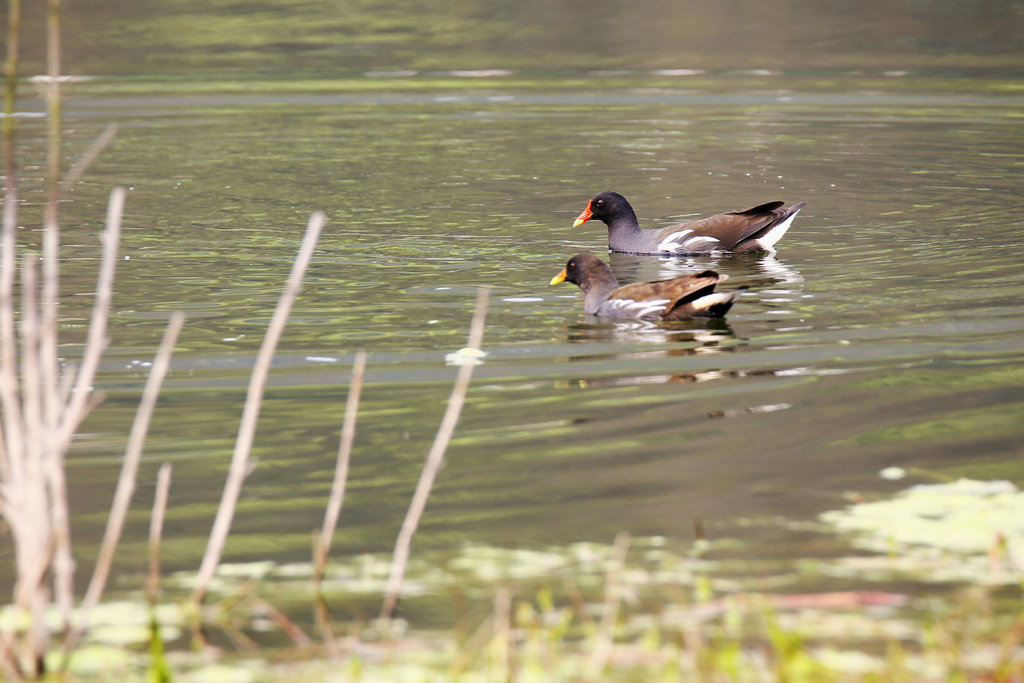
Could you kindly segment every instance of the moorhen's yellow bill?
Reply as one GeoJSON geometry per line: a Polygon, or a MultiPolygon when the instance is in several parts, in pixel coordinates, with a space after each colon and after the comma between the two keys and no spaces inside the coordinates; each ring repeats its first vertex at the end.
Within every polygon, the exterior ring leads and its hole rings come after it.
{"type": "Polygon", "coordinates": [[[563,270],[550,281],[551,286],[566,281],[579,285],[584,294],[584,308],[588,314],[619,318],[633,318],[653,320],[677,320],[694,317],[723,317],[740,294],[740,289],[725,293],[714,292],[716,284],[728,278],[711,270],[670,279],[621,285],[607,264],[590,253],[581,253],[571,258],[563,270]]]}
{"type": "Polygon", "coordinates": [[[601,220],[608,225],[610,251],[640,254],[700,254],[716,252],[731,252],[738,253],[764,251],[774,253],[774,246],[787,231],[797,213],[805,206],[804,202],[788,207],[781,201],[768,202],[748,209],[724,213],[659,229],[642,230],[639,226],[634,210],[626,199],[618,193],[607,191],[596,195],[589,200],[587,207],[575,220],[573,228],[592,219],[601,220]]]}

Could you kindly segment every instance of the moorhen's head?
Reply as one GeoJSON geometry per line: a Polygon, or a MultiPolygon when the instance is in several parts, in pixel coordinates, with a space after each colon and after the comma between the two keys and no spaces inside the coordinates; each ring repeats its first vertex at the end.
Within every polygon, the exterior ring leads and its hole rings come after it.
{"type": "Polygon", "coordinates": [[[567,281],[577,285],[587,291],[591,282],[596,279],[606,279],[610,276],[613,282],[614,277],[609,266],[590,253],[581,253],[569,259],[564,269],[550,281],[550,286],[567,281]]]}
{"type": "Polygon", "coordinates": [[[590,199],[586,208],[575,220],[573,227],[576,227],[593,218],[608,223],[613,219],[620,215],[633,213],[632,208],[624,196],[612,191],[606,191],[595,195],[590,199]]]}

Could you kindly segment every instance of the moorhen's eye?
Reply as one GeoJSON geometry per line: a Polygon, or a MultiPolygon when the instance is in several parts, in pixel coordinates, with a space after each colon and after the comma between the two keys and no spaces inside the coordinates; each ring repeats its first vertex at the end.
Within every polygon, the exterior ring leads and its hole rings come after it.
{"type": "Polygon", "coordinates": [[[596,206],[598,207],[602,207],[604,205],[604,201],[605,200],[601,199],[596,202],[596,206]]]}

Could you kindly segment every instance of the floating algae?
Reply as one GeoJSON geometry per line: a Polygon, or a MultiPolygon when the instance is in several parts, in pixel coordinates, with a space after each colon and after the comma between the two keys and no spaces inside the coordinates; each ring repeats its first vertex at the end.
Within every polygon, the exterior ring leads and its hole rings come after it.
{"type": "Polygon", "coordinates": [[[842,531],[854,533],[854,545],[869,550],[891,554],[895,567],[924,571],[928,580],[980,580],[991,583],[1013,583],[1019,581],[1024,570],[1024,494],[1010,481],[982,481],[961,479],[952,483],[915,485],[890,500],[863,503],[822,514],[822,520],[842,531]],[[922,562],[908,564],[907,559],[918,559],[922,562]]]}

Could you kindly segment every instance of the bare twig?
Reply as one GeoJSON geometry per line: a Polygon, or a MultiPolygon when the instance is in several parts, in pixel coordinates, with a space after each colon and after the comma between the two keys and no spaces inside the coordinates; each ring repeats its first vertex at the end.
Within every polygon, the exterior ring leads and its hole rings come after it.
{"type": "Polygon", "coordinates": [[[349,462],[353,444],[359,403],[367,356],[366,351],[359,351],[354,358],[350,384],[333,482],[320,535],[315,547],[313,577],[314,590],[318,590],[326,568],[331,543],[343,503],[349,467],[349,462]]]}
{"type": "Polygon", "coordinates": [[[124,188],[116,188],[112,191],[108,205],[107,224],[102,239],[103,251],[95,301],[83,358],[77,370],[77,380],[71,394],[60,423],[59,442],[69,443],[77,427],[87,412],[86,408],[96,370],[103,351],[107,343],[106,328],[112,296],[115,267],[120,236],[121,221],[126,195],[124,188]]]}
{"type": "Polygon", "coordinates": [[[512,598],[511,593],[507,587],[499,587],[496,591],[494,597],[494,611],[492,627],[491,648],[491,660],[495,668],[491,670],[495,676],[495,680],[506,681],[515,681],[512,665],[514,661],[512,635],[512,598]]]}
{"type": "MultiPolygon", "coordinates": [[[[38,354],[40,329],[38,305],[38,269],[36,256],[26,256],[22,266],[23,291],[20,336],[22,345],[21,380],[22,422],[13,426],[19,432],[23,450],[12,454],[18,478],[4,481],[3,499],[4,514],[10,525],[15,548],[17,579],[14,592],[14,604],[28,620],[25,635],[20,644],[20,670],[34,676],[43,672],[43,658],[48,642],[48,629],[44,620],[49,595],[44,585],[46,570],[50,566],[53,536],[46,477],[45,442],[43,436],[38,354]]],[[[4,637],[5,643],[14,643],[13,627],[4,637]]],[[[18,380],[14,378],[4,378],[13,385],[17,401],[18,380]]]]}
{"type": "MultiPolygon", "coordinates": [[[[3,243],[0,247],[5,262],[4,271],[4,279],[8,276],[6,269],[6,262],[9,258],[12,266],[9,275],[13,279],[14,250],[14,236],[12,232],[8,235],[8,225],[13,232],[15,226],[17,181],[14,144],[16,121],[14,114],[18,80],[20,16],[20,0],[7,0],[6,60],[4,65],[5,79],[4,114],[2,126],[5,179],[4,234],[3,243]],[[12,240],[7,244],[8,237],[12,240]]],[[[5,288],[0,284],[0,292],[5,288]]]]}
{"type": "Polygon", "coordinates": [[[298,648],[308,648],[312,642],[305,632],[283,613],[271,604],[253,594],[249,599],[253,604],[264,611],[267,617],[271,619],[294,643],[298,648]]]}
{"type": "Polygon", "coordinates": [[[65,643],[65,653],[72,650],[88,625],[91,610],[99,601],[106,583],[134,491],[139,464],[150,421],[155,408],[163,380],[168,370],[173,349],[186,317],[181,313],[175,313],[170,318],[162,341],[150,370],[129,436],[128,442],[104,535],[91,580],[82,602],[80,622],[68,636],[65,643]]]}
{"type": "MultiPolygon", "coordinates": [[[[318,590],[313,593],[312,599],[313,603],[315,629],[321,634],[325,650],[330,658],[338,658],[341,654],[341,650],[331,622],[331,617],[330,612],[323,595],[318,590]]],[[[318,541],[314,535],[314,544],[318,541]]]]}
{"type": "Polygon", "coordinates": [[[10,632],[6,632],[0,638],[0,674],[7,680],[17,681],[22,678],[12,647],[12,637],[10,632]]]}
{"type": "Polygon", "coordinates": [[[17,569],[14,604],[25,620],[24,635],[15,649],[18,628],[14,619],[0,638],[0,673],[13,678],[41,675],[51,633],[45,617],[52,598],[45,577],[53,577],[53,595],[65,632],[70,632],[73,603],[74,558],[72,554],[64,458],[76,426],[94,402],[90,385],[104,343],[106,316],[112,286],[120,210],[107,223],[108,247],[105,251],[97,300],[89,341],[100,341],[85,350],[87,374],[77,397],[70,390],[72,376],[82,381],[84,373],[61,373],[58,350],[59,251],[60,135],[61,122],[60,35],[61,0],[47,0],[47,200],[44,207],[41,264],[34,254],[23,261],[20,330],[16,329],[14,291],[17,257],[17,183],[14,153],[15,107],[20,19],[20,0],[7,2],[7,55],[3,134],[5,182],[2,233],[0,237],[0,510],[12,529],[17,569]],[[95,353],[95,362],[89,365],[89,353],[95,353]]]}
{"type": "Polygon", "coordinates": [[[150,524],[148,551],[148,568],[145,591],[149,603],[153,608],[157,605],[159,598],[160,570],[160,549],[163,525],[171,480],[171,466],[168,462],[159,467],[150,524]]]}
{"type": "MultiPolygon", "coordinates": [[[[48,87],[46,91],[47,113],[47,199],[44,209],[42,242],[43,268],[41,305],[40,370],[43,392],[43,406],[48,440],[55,438],[60,409],[57,400],[58,373],[57,332],[59,281],[59,251],[60,241],[58,221],[61,144],[60,28],[61,14],[61,0],[47,0],[47,65],[48,87]]],[[[70,585],[58,587],[57,598],[65,614],[69,614],[71,606],[70,585]]],[[[47,450],[60,462],[63,458],[63,450],[57,441],[49,443],[47,450]]],[[[61,563],[70,561],[70,551],[62,542],[58,549],[57,557],[61,563]]],[[[70,575],[61,570],[56,577],[58,584],[65,583],[70,575]]],[[[68,531],[63,519],[58,519],[57,525],[62,535],[68,531]]]]}
{"type": "MultiPolygon", "coordinates": [[[[64,479],[64,453],[71,441],[75,430],[91,406],[91,385],[103,351],[107,345],[106,330],[111,303],[125,194],[124,188],[115,188],[110,197],[106,225],[102,238],[102,256],[92,317],[75,389],[58,416],[53,415],[54,425],[48,432],[53,456],[47,461],[54,548],[53,568],[55,596],[66,631],[70,626],[71,611],[73,604],[73,584],[74,562],[71,549],[70,526],[67,505],[66,483],[64,479]]],[[[47,306],[46,348],[56,364],[56,321],[48,316],[55,314],[56,302],[55,297],[47,306]]],[[[56,288],[55,272],[46,274],[48,286],[56,288]]],[[[50,385],[55,401],[58,391],[56,377],[50,385]]],[[[53,261],[57,260],[56,245],[53,245],[53,261]]]]}
{"type": "Polygon", "coordinates": [[[101,152],[112,142],[116,135],[118,127],[114,124],[110,124],[90,145],[86,151],[70,169],[61,182],[59,188],[60,195],[66,193],[82,176],[88,168],[98,157],[101,152]]]}
{"type": "MultiPolygon", "coordinates": [[[[5,144],[5,166],[9,172],[13,167],[13,150],[9,146],[13,141],[13,132],[15,124],[13,116],[17,90],[18,74],[20,22],[20,0],[7,0],[7,23],[5,73],[5,99],[3,128],[5,144]]],[[[13,182],[13,178],[9,177],[7,182],[13,182]]]]}
{"type": "Polygon", "coordinates": [[[328,562],[330,547],[342,506],[348,474],[350,457],[355,434],[356,421],[367,357],[366,351],[358,351],[354,359],[334,478],[322,528],[319,535],[314,534],[313,543],[314,566],[312,575],[314,616],[317,627],[322,636],[325,648],[331,657],[339,656],[340,652],[330,620],[330,614],[324,597],[319,590],[328,562]]]}
{"type": "Polygon", "coordinates": [[[310,219],[305,236],[288,279],[285,289],[276,307],[252,371],[247,397],[225,486],[203,560],[199,569],[195,587],[190,599],[195,606],[201,603],[218,565],[229,532],[235,509],[249,465],[249,457],[267,377],[276,346],[280,338],[292,306],[300,290],[305,271],[310,261],[325,220],[324,213],[315,212],[310,219]]]}
{"type": "Polygon", "coordinates": [[[7,4],[7,19],[4,114],[2,127],[5,179],[2,227],[0,234],[0,405],[2,416],[0,427],[0,477],[18,479],[19,475],[9,468],[17,467],[22,451],[20,428],[21,414],[18,398],[17,371],[18,363],[16,350],[14,288],[16,274],[17,186],[14,147],[15,118],[14,113],[18,76],[18,55],[20,16],[20,0],[9,0],[7,4]]]}
{"type": "MultiPolygon", "coordinates": [[[[38,305],[38,260],[33,254],[24,258],[21,271],[22,279],[22,318],[20,326],[21,354],[21,383],[23,422],[21,426],[25,437],[24,465],[26,479],[22,484],[34,493],[38,493],[34,484],[43,482],[44,460],[47,452],[44,447],[41,402],[42,384],[40,380],[39,351],[40,323],[38,305]]],[[[39,535],[49,543],[48,532],[43,532],[39,535]]],[[[44,511],[46,504],[38,503],[44,511]]]]}
{"type": "MultiPolygon", "coordinates": [[[[394,613],[401,591],[413,536],[419,524],[437,474],[443,462],[444,455],[459,419],[474,367],[473,363],[465,363],[460,368],[444,415],[427,458],[409,508],[397,538],[380,618],[388,621],[394,613]]],[[[482,341],[489,289],[484,287],[479,290],[467,348],[479,350],[482,341]]]]}

